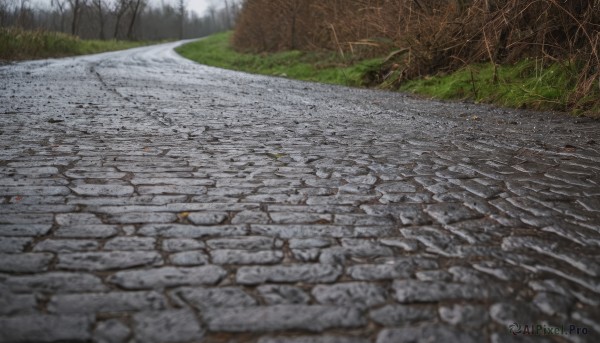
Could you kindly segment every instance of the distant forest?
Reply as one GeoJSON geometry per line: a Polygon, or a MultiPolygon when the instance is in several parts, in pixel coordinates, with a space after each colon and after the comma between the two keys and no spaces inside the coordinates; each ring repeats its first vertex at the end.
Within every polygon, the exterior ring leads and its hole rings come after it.
{"type": "Polygon", "coordinates": [[[16,27],[29,30],[40,29],[68,33],[86,39],[104,39],[153,40],[180,38],[194,38],[233,28],[241,6],[237,0],[223,0],[223,6],[219,8],[211,7],[203,17],[187,9],[185,0],[178,0],[174,5],[157,0],[51,0],[51,7],[35,5],[31,0],[0,0],[0,27],[16,27]]]}

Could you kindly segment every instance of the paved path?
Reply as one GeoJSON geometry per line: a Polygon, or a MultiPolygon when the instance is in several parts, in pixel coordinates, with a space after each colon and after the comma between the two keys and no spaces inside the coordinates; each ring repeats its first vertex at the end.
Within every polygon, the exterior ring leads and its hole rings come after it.
{"type": "Polygon", "coordinates": [[[176,56],[172,44],[81,58],[41,61],[0,67],[0,341],[195,342],[325,343],[402,342],[500,342],[548,341],[599,342],[600,331],[600,123],[558,115],[535,114],[464,104],[430,102],[399,94],[336,87],[236,73],[197,65],[176,56]],[[545,337],[512,336],[508,331],[513,322],[524,331],[540,324],[545,337]],[[567,330],[578,328],[580,335],[548,335],[550,329],[563,326],[567,330]]]}

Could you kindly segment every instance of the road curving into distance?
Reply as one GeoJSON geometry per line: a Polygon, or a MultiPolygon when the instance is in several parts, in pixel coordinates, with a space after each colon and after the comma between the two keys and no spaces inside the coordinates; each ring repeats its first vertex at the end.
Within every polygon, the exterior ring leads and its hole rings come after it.
{"type": "Polygon", "coordinates": [[[558,114],[525,112],[464,103],[435,102],[397,93],[332,86],[233,72],[199,65],[176,55],[173,43],[90,56],[19,63],[0,67],[0,342],[96,341],[101,342],[390,342],[508,342],[535,329],[549,341],[597,342],[600,334],[600,122],[558,114]]]}

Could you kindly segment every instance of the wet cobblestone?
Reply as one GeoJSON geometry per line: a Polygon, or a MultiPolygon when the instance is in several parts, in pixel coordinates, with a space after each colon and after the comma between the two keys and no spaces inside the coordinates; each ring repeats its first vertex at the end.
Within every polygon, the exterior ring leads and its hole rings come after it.
{"type": "Polygon", "coordinates": [[[0,342],[242,342],[246,343],[487,342],[598,342],[600,338],[600,151],[600,122],[558,114],[516,111],[463,103],[432,102],[402,94],[328,86],[226,71],[194,64],[175,55],[169,44],[103,55],[13,64],[0,67],[0,272],[0,342]],[[586,328],[586,335],[512,336],[510,324],[586,328]]]}

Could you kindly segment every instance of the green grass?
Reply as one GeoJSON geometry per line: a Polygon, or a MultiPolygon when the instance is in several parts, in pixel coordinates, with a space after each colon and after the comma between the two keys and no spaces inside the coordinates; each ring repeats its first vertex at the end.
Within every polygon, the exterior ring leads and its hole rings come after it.
{"type": "Polygon", "coordinates": [[[0,60],[13,60],[11,61],[72,56],[127,49],[150,44],[150,42],[137,42],[108,40],[104,41],[100,40],[82,40],[76,37],[62,33],[42,31],[29,31],[13,28],[0,28],[0,60]]]}
{"type": "Polygon", "coordinates": [[[368,71],[379,67],[381,59],[357,61],[345,59],[335,52],[312,52],[290,51],[266,54],[252,54],[238,53],[231,48],[230,43],[231,31],[210,36],[204,39],[184,45],[176,49],[182,56],[203,64],[229,69],[259,74],[292,78],[301,80],[352,86],[362,86],[365,82],[363,78],[368,71]]]}
{"type": "MultiPolygon", "coordinates": [[[[542,110],[555,110],[591,114],[600,113],[599,103],[600,93],[598,88],[577,103],[572,102],[578,73],[577,67],[573,65],[554,64],[544,65],[538,60],[525,60],[513,65],[493,66],[489,63],[471,65],[453,73],[406,81],[400,86],[400,90],[442,99],[458,99],[484,103],[491,103],[506,107],[542,110]]],[[[231,32],[211,36],[204,39],[180,47],[176,50],[183,56],[203,64],[229,69],[274,76],[282,76],[302,80],[350,86],[373,86],[386,89],[394,89],[394,82],[374,83],[384,68],[384,58],[367,60],[347,59],[334,52],[311,52],[291,51],[275,53],[251,54],[239,53],[233,50],[230,45],[231,32]]]]}
{"type": "MultiPolygon", "coordinates": [[[[583,103],[586,99],[579,103],[571,103],[572,95],[576,92],[577,68],[573,65],[565,65],[556,63],[544,66],[539,60],[525,60],[513,65],[502,65],[495,68],[490,64],[471,65],[453,73],[409,81],[402,86],[401,90],[443,99],[462,99],[485,103],[491,103],[506,107],[548,110],[571,111],[575,113],[582,112],[587,105],[583,103]]],[[[588,95],[588,99],[592,97],[600,98],[600,92],[588,95]]]]}

